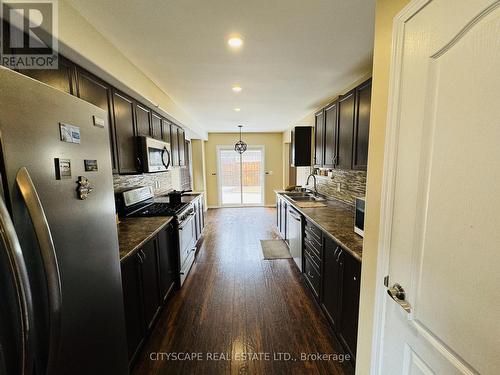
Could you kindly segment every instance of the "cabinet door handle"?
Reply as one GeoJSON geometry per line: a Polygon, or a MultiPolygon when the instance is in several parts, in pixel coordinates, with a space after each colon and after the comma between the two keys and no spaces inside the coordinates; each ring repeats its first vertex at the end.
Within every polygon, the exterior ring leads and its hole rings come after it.
{"type": "Polygon", "coordinates": [[[314,276],[310,273],[312,272],[308,271],[307,274],[310,278],[314,279],[314,276]]]}
{"type": "Polygon", "coordinates": [[[144,261],[140,252],[140,250],[136,255],[138,259],[140,264],[143,264],[144,262],[144,261]]]}
{"type": "Polygon", "coordinates": [[[336,262],[339,262],[341,254],[342,254],[343,251],[340,247],[340,251],[338,253],[337,257],[336,262]]]}

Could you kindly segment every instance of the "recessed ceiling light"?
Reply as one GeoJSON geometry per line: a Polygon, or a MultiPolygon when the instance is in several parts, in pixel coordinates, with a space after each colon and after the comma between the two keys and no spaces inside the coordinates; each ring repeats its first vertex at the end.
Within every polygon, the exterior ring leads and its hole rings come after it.
{"type": "Polygon", "coordinates": [[[232,48],[239,48],[242,46],[243,42],[243,40],[238,36],[233,36],[235,37],[231,37],[228,41],[228,45],[232,48]]]}
{"type": "Polygon", "coordinates": [[[233,111],[240,112],[241,110],[241,109],[237,107],[233,109],[235,110],[233,111]]]}
{"type": "Polygon", "coordinates": [[[242,91],[242,90],[241,86],[237,85],[234,85],[232,88],[233,92],[238,93],[242,91]]]}

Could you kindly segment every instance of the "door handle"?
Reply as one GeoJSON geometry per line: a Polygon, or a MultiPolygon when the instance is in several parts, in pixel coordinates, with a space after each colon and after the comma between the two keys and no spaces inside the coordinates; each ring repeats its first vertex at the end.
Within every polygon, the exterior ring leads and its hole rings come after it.
{"type": "Polygon", "coordinates": [[[397,283],[392,286],[392,287],[387,289],[387,292],[390,297],[404,309],[407,313],[411,313],[411,306],[406,300],[406,295],[405,291],[401,285],[397,283]]]}
{"type": "Polygon", "coordinates": [[[21,357],[22,365],[21,374],[31,374],[33,370],[32,361],[32,351],[33,351],[31,339],[31,327],[33,319],[33,303],[27,268],[19,241],[18,237],[8,211],[2,198],[0,198],[0,240],[7,254],[15,286],[17,299],[17,307],[20,314],[21,357]]]}
{"type": "Polygon", "coordinates": [[[46,274],[50,326],[49,329],[49,339],[47,367],[46,373],[51,373],[56,365],[59,351],[61,335],[61,318],[62,292],[60,275],[58,262],[51,232],[44,210],[37,192],[29,173],[25,167],[21,167],[16,174],[16,182],[31,219],[36,237],[39,244],[43,264],[46,274]]]}

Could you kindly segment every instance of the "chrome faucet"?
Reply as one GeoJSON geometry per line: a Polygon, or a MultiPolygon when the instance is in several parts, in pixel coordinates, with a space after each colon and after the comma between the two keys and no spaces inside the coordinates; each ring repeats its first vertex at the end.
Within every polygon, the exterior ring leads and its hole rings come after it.
{"type": "Polygon", "coordinates": [[[314,185],[313,183],[314,190],[314,193],[317,194],[318,192],[317,190],[316,177],[315,175],[311,173],[307,178],[306,182],[306,186],[310,185],[309,184],[309,181],[310,177],[314,177],[313,178],[314,185]]]}

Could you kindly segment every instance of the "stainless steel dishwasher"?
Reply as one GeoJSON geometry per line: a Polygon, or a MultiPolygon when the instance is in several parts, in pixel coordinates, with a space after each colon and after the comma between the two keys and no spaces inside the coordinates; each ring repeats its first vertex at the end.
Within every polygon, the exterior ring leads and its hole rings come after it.
{"type": "Polygon", "coordinates": [[[288,237],[288,241],[290,253],[298,267],[302,273],[302,238],[303,218],[301,214],[293,208],[289,206],[287,212],[288,237]]]}

